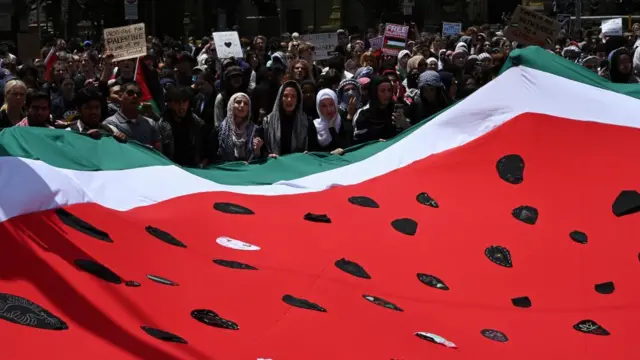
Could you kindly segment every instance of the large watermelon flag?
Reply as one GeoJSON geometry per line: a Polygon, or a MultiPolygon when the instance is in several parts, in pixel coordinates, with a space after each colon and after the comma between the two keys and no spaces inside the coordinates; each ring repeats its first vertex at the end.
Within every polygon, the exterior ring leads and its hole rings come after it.
{"type": "Polygon", "coordinates": [[[583,69],[540,49],[515,50],[504,73],[469,97],[392,141],[352,149],[343,157],[302,153],[252,165],[231,165],[203,170],[182,169],[148,148],[107,139],[96,140],[59,130],[13,128],[0,132],[0,330],[3,359],[276,359],[635,359],[639,295],[640,161],[640,104],[637,86],[612,84],[583,69]]]}

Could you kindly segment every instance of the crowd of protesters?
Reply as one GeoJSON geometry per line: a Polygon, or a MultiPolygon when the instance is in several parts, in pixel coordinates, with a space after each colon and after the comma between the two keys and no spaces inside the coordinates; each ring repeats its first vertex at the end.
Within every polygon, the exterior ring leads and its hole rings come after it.
{"type": "MultiPolygon", "coordinates": [[[[314,61],[314,44],[304,42],[296,32],[269,39],[262,36],[240,39],[245,51],[243,59],[220,59],[210,38],[177,40],[148,37],[148,53],[144,58],[114,62],[111,54],[102,52],[100,44],[72,40],[69,46],[62,40],[44,48],[40,59],[18,59],[7,51],[1,56],[0,83],[3,106],[0,110],[0,130],[14,126],[40,127],[77,132],[92,137],[112,136],[121,141],[135,141],[155,149],[182,166],[203,167],[222,162],[249,161],[303,152],[325,152],[341,156],[349,146],[372,141],[385,141],[468,96],[497,76],[511,50],[521,46],[486,26],[470,28],[456,36],[422,33],[412,27],[405,49],[394,56],[370,47],[369,41],[385,30],[382,24],[377,30],[369,29],[364,36],[349,35],[345,30],[337,30],[338,44],[328,60],[314,61]],[[162,94],[155,105],[144,99],[143,89],[153,88],[148,82],[156,83],[162,94]],[[140,83],[137,66],[144,66],[151,77],[140,83]],[[57,62],[47,65],[44,60],[51,51],[54,46],[57,62]]],[[[640,54],[635,36],[604,37],[595,31],[586,31],[574,42],[563,31],[549,50],[616,83],[637,83],[640,69],[640,54]]]]}

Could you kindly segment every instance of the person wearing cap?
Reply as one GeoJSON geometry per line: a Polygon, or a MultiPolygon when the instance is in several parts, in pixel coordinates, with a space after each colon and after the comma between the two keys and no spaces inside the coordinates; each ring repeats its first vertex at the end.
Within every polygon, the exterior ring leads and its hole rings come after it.
{"type": "Polygon", "coordinates": [[[165,93],[165,101],[166,105],[160,121],[158,124],[158,128],[162,141],[162,151],[165,156],[181,166],[194,167],[202,167],[207,165],[209,156],[207,147],[207,139],[211,136],[204,131],[205,123],[191,111],[192,93],[190,87],[174,87],[165,93]]]}
{"type": "Polygon", "coordinates": [[[428,70],[419,75],[418,81],[418,87],[419,91],[414,97],[412,103],[405,109],[405,115],[413,126],[423,120],[428,118],[442,110],[448,105],[444,91],[445,91],[440,75],[436,71],[428,70]]]}

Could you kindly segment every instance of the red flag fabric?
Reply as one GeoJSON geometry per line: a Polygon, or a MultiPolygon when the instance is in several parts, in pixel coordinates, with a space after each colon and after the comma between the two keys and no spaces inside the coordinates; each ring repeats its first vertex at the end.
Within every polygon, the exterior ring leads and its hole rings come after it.
{"type": "Polygon", "coordinates": [[[55,63],[58,61],[58,58],[55,47],[52,47],[45,60],[45,64],[46,68],[45,77],[46,80],[51,80],[51,72],[55,63]]]}

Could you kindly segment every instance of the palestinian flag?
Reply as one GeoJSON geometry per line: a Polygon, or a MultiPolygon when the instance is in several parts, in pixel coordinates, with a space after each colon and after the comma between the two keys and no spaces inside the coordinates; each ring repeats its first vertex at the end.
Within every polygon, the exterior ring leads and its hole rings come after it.
{"type": "Polygon", "coordinates": [[[513,51],[504,73],[471,96],[393,140],[350,149],[343,157],[320,154],[295,154],[256,165],[234,164],[204,170],[182,169],[159,154],[136,144],[121,144],[108,137],[96,140],[70,132],[24,127],[0,131],[0,240],[0,331],[5,359],[403,359],[635,359],[639,295],[640,161],[639,90],[635,85],[613,84],[580,67],[539,48],[513,51]]]}
{"type": "Polygon", "coordinates": [[[144,63],[143,58],[137,58],[134,81],[138,84],[142,93],[142,102],[150,103],[156,113],[161,113],[164,109],[164,92],[158,78],[158,75],[144,63]]]}
{"type": "Polygon", "coordinates": [[[46,68],[45,75],[45,79],[47,80],[51,80],[51,72],[55,63],[58,61],[58,57],[56,51],[56,46],[52,47],[47,56],[45,59],[44,63],[46,68]]]}

